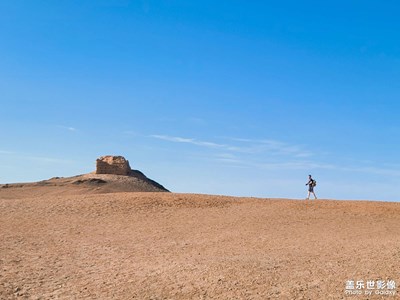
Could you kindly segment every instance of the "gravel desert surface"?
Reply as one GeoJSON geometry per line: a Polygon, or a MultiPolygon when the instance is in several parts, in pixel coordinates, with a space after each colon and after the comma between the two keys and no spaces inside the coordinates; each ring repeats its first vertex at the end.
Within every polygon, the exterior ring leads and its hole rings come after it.
{"type": "Polygon", "coordinates": [[[397,299],[400,280],[400,203],[355,201],[267,199],[156,192],[102,192],[95,189],[83,189],[79,184],[47,186],[11,186],[0,188],[0,299],[397,299]],[[386,281],[395,281],[396,287],[390,290],[395,295],[375,295],[376,285],[371,296],[345,294],[347,281],[386,281]]]}

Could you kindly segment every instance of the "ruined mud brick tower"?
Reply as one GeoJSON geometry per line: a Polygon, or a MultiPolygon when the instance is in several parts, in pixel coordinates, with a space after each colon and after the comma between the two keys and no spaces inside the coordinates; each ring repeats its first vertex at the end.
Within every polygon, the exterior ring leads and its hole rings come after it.
{"type": "Polygon", "coordinates": [[[123,175],[127,176],[131,173],[131,169],[128,160],[121,156],[112,156],[108,155],[110,156],[103,156],[97,159],[96,162],[96,169],[95,173],[98,174],[104,174],[123,175]]]}

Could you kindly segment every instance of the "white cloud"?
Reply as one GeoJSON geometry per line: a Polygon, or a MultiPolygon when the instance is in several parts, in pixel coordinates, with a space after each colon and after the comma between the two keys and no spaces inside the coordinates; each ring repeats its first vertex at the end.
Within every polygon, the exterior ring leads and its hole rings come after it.
{"type": "Polygon", "coordinates": [[[32,155],[32,154],[14,152],[8,151],[4,151],[0,150],[0,154],[7,155],[9,158],[14,159],[24,160],[37,161],[45,163],[54,163],[69,164],[73,162],[73,161],[65,159],[50,157],[32,155]]]}
{"type": "Polygon", "coordinates": [[[58,127],[69,131],[74,132],[78,130],[74,127],[59,125],[58,127]]]}
{"type": "Polygon", "coordinates": [[[54,163],[69,164],[73,162],[74,161],[63,159],[50,157],[36,156],[27,155],[23,156],[20,156],[20,158],[42,162],[47,163],[54,163]]]}
{"type": "Polygon", "coordinates": [[[0,150],[0,154],[15,154],[15,152],[3,150],[0,150]]]}
{"type": "Polygon", "coordinates": [[[241,151],[244,151],[250,153],[266,153],[274,155],[286,155],[296,157],[310,157],[314,155],[313,153],[307,150],[303,150],[304,146],[298,145],[293,145],[283,142],[275,140],[269,139],[251,139],[239,138],[225,137],[225,139],[238,142],[242,144],[246,144],[249,146],[241,146],[235,147],[241,151]]]}
{"type": "Polygon", "coordinates": [[[163,135],[151,135],[151,137],[171,142],[189,144],[217,150],[212,156],[212,160],[238,167],[254,168],[266,170],[313,170],[317,169],[324,170],[334,170],[340,172],[352,172],[374,174],[386,176],[400,177],[400,171],[392,165],[387,165],[383,167],[367,166],[361,162],[355,163],[351,166],[345,166],[337,164],[321,162],[316,159],[310,160],[310,157],[316,156],[301,145],[293,145],[276,140],[264,139],[251,139],[223,137],[222,139],[229,140],[236,143],[231,144],[197,140],[198,139],[163,135]]]}
{"type": "Polygon", "coordinates": [[[355,172],[367,173],[381,175],[395,177],[400,177],[400,170],[396,169],[387,168],[373,167],[369,166],[367,167],[340,167],[338,168],[339,170],[355,172]]]}
{"type": "Polygon", "coordinates": [[[279,141],[271,140],[255,140],[235,138],[224,138],[233,141],[240,142],[240,145],[232,145],[224,143],[217,143],[208,141],[204,141],[198,140],[194,138],[188,138],[164,135],[151,135],[151,137],[172,142],[181,143],[185,143],[199,146],[203,147],[219,149],[226,151],[249,154],[258,154],[267,153],[271,155],[283,155],[297,157],[309,157],[313,155],[310,151],[303,150],[301,146],[297,145],[292,145],[284,143],[279,141]]]}
{"type": "Polygon", "coordinates": [[[237,166],[245,167],[246,166],[246,162],[235,155],[230,153],[221,153],[215,155],[215,160],[221,162],[233,164],[237,166]]]}
{"type": "Polygon", "coordinates": [[[155,138],[172,142],[183,143],[191,144],[210,148],[226,148],[227,146],[222,144],[212,143],[214,142],[201,141],[191,138],[186,138],[178,137],[163,135],[151,135],[151,137],[155,138]]]}

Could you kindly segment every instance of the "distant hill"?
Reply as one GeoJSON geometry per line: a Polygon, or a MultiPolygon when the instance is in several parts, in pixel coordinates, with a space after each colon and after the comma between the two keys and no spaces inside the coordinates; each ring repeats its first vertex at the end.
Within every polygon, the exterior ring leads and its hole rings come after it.
{"type": "Polygon", "coordinates": [[[96,172],[70,177],[56,177],[38,182],[5,184],[0,185],[0,197],[7,198],[36,196],[52,194],[57,195],[73,195],[77,194],[131,192],[169,192],[165,187],[153,180],[148,178],[140,171],[131,169],[127,160],[121,156],[103,156],[96,160],[96,172]]]}
{"type": "Polygon", "coordinates": [[[80,194],[101,193],[132,192],[170,192],[164,187],[155,181],[148,178],[139,171],[133,171],[131,175],[127,176],[122,175],[102,174],[95,174],[91,173],[87,174],[70,177],[56,177],[38,182],[6,184],[0,185],[0,197],[7,198],[34,196],[53,194],[68,195],[80,194]]]}

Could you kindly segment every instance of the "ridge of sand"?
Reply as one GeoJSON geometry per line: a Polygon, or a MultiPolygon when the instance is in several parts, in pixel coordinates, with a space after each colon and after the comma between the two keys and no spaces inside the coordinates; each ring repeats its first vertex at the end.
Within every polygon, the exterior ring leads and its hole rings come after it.
{"type": "MultiPolygon", "coordinates": [[[[4,197],[7,189],[2,189],[0,195],[0,299],[190,299],[345,299],[345,285],[347,280],[395,280],[398,286],[400,282],[400,203],[355,201],[302,201],[282,199],[267,199],[168,193],[121,193],[65,195],[61,193],[36,197],[4,197]]],[[[396,297],[373,296],[368,299],[395,299],[396,297]]],[[[351,299],[367,299],[355,296],[351,299]]]]}

